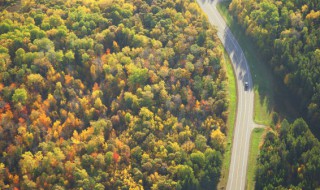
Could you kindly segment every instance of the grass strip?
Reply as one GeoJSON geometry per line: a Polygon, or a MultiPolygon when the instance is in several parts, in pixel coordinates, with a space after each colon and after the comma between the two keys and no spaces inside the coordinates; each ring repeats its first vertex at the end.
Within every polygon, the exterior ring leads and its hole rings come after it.
{"type": "Polygon", "coordinates": [[[265,125],[269,125],[271,121],[271,114],[273,110],[273,106],[274,102],[273,97],[274,97],[273,78],[272,72],[260,55],[256,47],[250,38],[246,36],[245,32],[237,22],[233,18],[228,11],[228,6],[229,2],[224,1],[217,5],[218,10],[225,20],[230,29],[237,40],[242,49],[244,53],[250,68],[252,75],[253,79],[255,96],[254,109],[254,119],[256,123],[265,125]]]}
{"type": "MultiPolygon", "coordinates": [[[[271,116],[273,111],[275,110],[284,118],[286,118],[291,121],[298,116],[297,108],[294,105],[294,100],[287,97],[289,92],[280,81],[276,79],[267,63],[267,60],[260,54],[259,50],[251,38],[247,36],[244,30],[230,14],[228,8],[230,1],[223,1],[216,6],[218,10],[226,22],[242,49],[244,53],[250,68],[252,74],[254,86],[254,114],[253,118],[256,123],[268,126],[271,122],[271,116]]],[[[254,173],[256,169],[256,161],[259,151],[259,144],[263,141],[262,136],[264,129],[259,128],[253,130],[251,140],[249,158],[248,163],[247,185],[247,189],[254,189],[255,182],[254,179],[254,173]]],[[[220,183],[224,182],[226,186],[227,181],[222,174],[220,183]]],[[[225,161],[230,165],[230,158],[229,161],[225,161]]],[[[229,169],[229,166],[225,168],[229,169]]],[[[222,172],[224,172],[223,168],[222,172]]]]}
{"type": "Polygon", "coordinates": [[[233,132],[235,123],[237,107],[237,95],[236,82],[233,68],[228,55],[226,51],[224,51],[224,55],[225,59],[223,67],[224,67],[228,80],[228,88],[227,86],[228,92],[229,101],[228,114],[229,112],[227,123],[228,130],[227,135],[227,141],[224,155],[221,173],[220,181],[218,185],[218,189],[225,189],[226,187],[228,177],[231,158],[231,152],[233,136],[233,132]]]}
{"type": "Polygon", "coordinates": [[[263,139],[263,135],[265,130],[264,128],[255,128],[252,132],[250,142],[251,146],[250,146],[248,162],[249,164],[248,163],[247,178],[246,189],[250,190],[254,190],[255,184],[255,174],[257,163],[257,158],[259,154],[260,150],[259,147],[261,144],[263,139]]]}

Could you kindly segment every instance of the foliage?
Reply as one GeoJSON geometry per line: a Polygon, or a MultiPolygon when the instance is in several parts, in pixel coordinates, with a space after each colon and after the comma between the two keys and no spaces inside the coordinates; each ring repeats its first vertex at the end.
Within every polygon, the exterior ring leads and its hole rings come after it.
{"type": "Polygon", "coordinates": [[[260,155],[258,159],[258,166],[256,172],[256,189],[316,189],[320,187],[319,179],[317,177],[320,171],[320,158],[319,160],[320,145],[319,141],[313,136],[306,123],[301,119],[297,119],[291,126],[285,119],[276,132],[271,131],[266,134],[265,141],[261,148],[260,155]]]}
{"type": "Polygon", "coordinates": [[[215,188],[219,179],[222,155],[224,151],[228,101],[225,88],[226,78],[221,66],[223,60],[221,46],[214,29],[210,28],[198,5],[191,0],[181,1],[101,0],[67,1],[21,1],[21,9],[16,12],[4,11],[0,13],[0,183],[0,189],[202,189],[215,188]]]}
{"type": "Polygon", "coordinates": [[[265,0],[259,1],[245,1],[233,0],[229,7],[230,12],[235,16],[246,31],[249,36],[253,38],[261,52],[269,62],[274,72],[291,91],[295,96],[297,100],[297,106],[308,120],[315,132],[320,121],[320,87],[319,61],[320,55],[320,43],[319,39],[320,31],[320,25],[319,21],[320,17],[320,5],[319,1],[311,0],[303,0],[299,1],[289,0],[283,0],[279,1],[273,0],[269,1],[265,0]]]}

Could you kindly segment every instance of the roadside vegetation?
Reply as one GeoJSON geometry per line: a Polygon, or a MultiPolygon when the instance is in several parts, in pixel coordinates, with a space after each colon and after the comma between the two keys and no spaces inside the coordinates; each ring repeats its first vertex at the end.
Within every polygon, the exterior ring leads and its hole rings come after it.
{"type": "MultiPolygon", "coordinates": [[[[253,118],[255,122],[264,125],[269,126],[271,122],[271,114],[273,110],[272,106],[273,100],[274,89],[271,84],[273,80],[270,69],[264,65],[265,64],[259,56],[259,52],[254,48],[254,45],[248,37],[244,37],[245,33],[229,13],[227,7],[230,2],[223,2],[216,5],[220,13],[224,18],[227,24],[237,40],[243,50],[249,64],[253,79],[255,96],[254,101],[254,114],[253,118]]],[[[251,160],[249,163],[253,160],[256,160],[259,153],[258,146],[259,143],[262,143],[262,138],[261,133],[263,133],[264,129],[255,129],[252,133],[250,149],[249,154],[249,160],[251,160]]],[[[226,186],[227,182],[231,155],[231,151],[230,149],[229,156],[224,158],[224,163],[229,164],[228,166],[225,165],[222,170],[221,177],[219,184],[220,189],[226,186]]],[[[247,185],[248,188],[254,186],[254,174],[255,168],[253,164],[248,164],[247,185]]],[[[232,136],[231,135],[230,139],[232,143],[232,136]]],[[[225,157],[228,153],[226,151],[225,157]]]]}
{"type": "Polygon", "coordinates": [[[250,38],[245,36],[245,32],[243,31],[241,27],[233,18],[228,11],[228,6],[230,2],[223,2],[216,5],[220,13],[224,18],[227,24],[243,50],[250,68],[252,74],[254,87],[255,96],[254,109],[254,118],[255,122],[265,125],[269,125],[271,121],[271,117],[270,116],[273,110],[272,105],[274,101],[273,96],[274,98],[273,78],[270,69],[266,66],[264,61],[260,55],[259,51],[255,47],[253,43],[250,38]]]}
{"type": "MultiPolygon", "coordinates": [[[[279,1],[275,0],[265,1],[243,1],[233,0],[228,7],[229,11],[240,25],[245,34],[249,37],[260,54],[259,55],[264,58],[265,65],[268,65],[275,77],[277,84],[282,85],[289,90],[284,98],[285,99],[293,98],[294,102],[293,104],[310,125],[312,131],[317,135],[320,121],[320,75],[319,71],[320,59],[320,43],[319,39],[320,33],[320,3],[316,0],[303,0],[299,1],[291,0],[285,0],[279,1]]],[[[275,98],[278,98],[276,93],[275,98]]]]}
{"type": "MultiPolygon", "coordinates": [[[[320,41],[318,40],[320,25],[318,21],[320,17],[320,4],[316,1],[240,1],[235,0],[224,2],[218,5],[219,10],[223,15],[246,55],[253,75],[255,94],[255,112],[254,119],[258,123],[270,126],[265,139],[262,144],[255,171],[251,163],[249,166],[247,187],[258,189],[291,188],[314,189],[319,187],[319,180],[313,177],[320,169],[320,160],[314,156],[319,150],[319,143],[310,130],[311,129],[315,135],[319,136],[318,126],[320,118],[319,97],[319,72],[318,74],[320,41]],[[293,120],[298,117],[300,113],[310,124],[311,128],[301,119],[293,120]],[[281,125],[277,123],[285,118],[281,125]],[[275,172],[272,168],[277,168],[275,172]]],[[[256,145],[252,139],[252,150],[256,145]]],[[[250,157],[255,156],[250,153],[250,157]]]]}
{"type": "MultiPolygon", "coordinates": [[[[256,65],[254,64],[250,64],[250,70],[252,66],[254,68],[252,73],[260,73],[254,75],[255,93],[255,112],[254,119],[257,123],[269,126],[272,121],[272,111],[270,108],[272,100],[273,89],[270,84],[273,79],[269,70],[269,74],[261,71],[262,69],[269,69],[262,64],[264,64],[258,57],[260,56],[251,56],[260,54],[254,49],[253,44],[244,40],[241,40],[241,48],[245,44],[244,50],[247,58],[249,55],[250,59],[249,58],[248,62],[253,63],[259,62],[260,64],[256,65]],[[260,97],[260,93],[262,94],[262,98],[260,97]],[[257,77],[262,75],[262,78],[257,77]],[[255,52],[251,54],[248,52],[255,52]]],[[[219,184],[217,189],[224,189],[227,183],[231,158],[231,151],[233,136],[233,130],[235,119],[236,114],[231,114],[236,112],[236,86],[234,74],[233,69],[227,54],[225,54],[227,63],[226,67],[227,69],[227,76],[229,80],[229,92],[230,96],[229,109],[229,116],[227,124],[229,128],[227,136],[227,143],[226,150],[223,161],[223,165],[219,184]]],[[[250,152],[249,152],[251,160],[255,160],[258,156],[259,150],[258,144],[262,142],[262,136],[264,129],[254,129],[251,142],[254,142],[251,147],[250,152]]],[[[218,4],[219,12],[225,11],[222,15],[229,18],[229,23],[235,21],[228,14],[227,9],[218,4]]],[[[236,25],[236,26],[231,28],[231,30],[236,30],[238,35],[236,36],[241,36],[244,34],[238,31],[240,26],[236,25]]],[[[254,174],[255,167],[248,167],[249,171],[254,174]]],[[[247,179],[251,179],[251,184],[253,184],[254,176],[255,175],[249,175],[251,176],[247,179]]],[[[232,24],[235,25],[236,23],[232,24]]]]}
{"type": "Polygon", "coordinates": [[[257,166],[257,158],[260,152],[260,147],[262,144],[265,131],[265,129],[261,128],[255,128],[252,132],[250,142],[250,146],[248,160],[248,167],[249,165],[247,172],[246,189],[250,190],[254,190],[255,188],[255,177],[257,166]]]}
{"type": "Polygon", "coordinates": [[[231,152],[234,128],[236,116],[237,106],[237,94],[236,81],[233,68],[228,55],[226,51],[224,51],[224,68],[226,71],[228,82],[228,95],[229,99],[228,116],[227,125],[228,129],[226,139],[226,145],[225,152],[223,158],[222,164],[221,175],[220,180],[218,185],[218,189],[225,189],[227,183],[231,158],[231,152]]]}

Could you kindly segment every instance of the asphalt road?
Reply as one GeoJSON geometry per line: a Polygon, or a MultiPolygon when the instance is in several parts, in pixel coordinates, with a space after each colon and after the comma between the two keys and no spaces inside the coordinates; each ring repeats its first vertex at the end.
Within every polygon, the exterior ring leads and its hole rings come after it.
{"type": "Polygon", "coordinates": [[[233,139],[231,161],[227,186],[226,190],[240,190],[245,189],[246,183],[246,176],[247,170],[250,139],[251,132],[255,125],[253,121],[253,110],[254,96],[252,79],[246,58],[245,57],[241,48],[216,8],[217,0],[196,0],[202,9],[207,15],[210,23],[215,26],[218,32],[218,36],[223,44],[230,57],[236,75],[237,89],[237,113],[233,139]],[[249,87],[246,91],[244,85],[245,81],[249,83],[249,87]]]}

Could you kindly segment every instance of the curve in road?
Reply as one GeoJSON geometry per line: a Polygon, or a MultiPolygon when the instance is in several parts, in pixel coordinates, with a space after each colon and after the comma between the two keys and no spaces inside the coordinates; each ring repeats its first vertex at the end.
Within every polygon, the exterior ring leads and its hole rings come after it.
{"type": "Polygon", "coordinates": [[[207,15],[210,23],[216,27],[218,36],[228,53],[234,69],[236,77],[237,89],[237,95],[238,99],[237,104],[237,113],[234,131],[231,160],[227,186],[227,190],[245,189],[246,184],[246,175],[247,171],[250,137],[252,130],[255,126],[253,119],[253,111],[254,95],[252,78],[247,61],[241,48],[237,41],[216,8],[217,0],[196,0],[202,9],[207,15]],[[245,82],[248,82],[249,88],[245,90],[245,82]]]}

